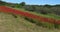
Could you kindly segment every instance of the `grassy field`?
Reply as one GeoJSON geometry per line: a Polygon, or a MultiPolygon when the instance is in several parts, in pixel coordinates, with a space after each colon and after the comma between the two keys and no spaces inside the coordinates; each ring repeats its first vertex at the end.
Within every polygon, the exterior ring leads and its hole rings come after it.
{"type": "Polygon", "coordinates": [[[26,20],[25,19],[24,17],[19,15],[14,15],[18,17],[16,18],[12,15],[14,14],[4,13],[0,12],[0,32],[59,32],[59,30],[55,29],[51,30],[53,29],[48,29],[37,25],[26,20]]]}

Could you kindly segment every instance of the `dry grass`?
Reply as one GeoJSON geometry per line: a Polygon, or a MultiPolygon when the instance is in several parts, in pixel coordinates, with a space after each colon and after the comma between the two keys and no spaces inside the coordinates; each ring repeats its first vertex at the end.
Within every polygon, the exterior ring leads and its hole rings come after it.
{"type": "Polygon", "coordinates": [[[56,29],[50,30],[46,28],[40,27],[32,23],[31,23],[23,18],[23,16],[18,16],[17,14],[17,18],[13,18],[15,17],[10,14],[5,13],[1,13],[0,11],[0,32],[58,32],[60,31],[56,29]]]}

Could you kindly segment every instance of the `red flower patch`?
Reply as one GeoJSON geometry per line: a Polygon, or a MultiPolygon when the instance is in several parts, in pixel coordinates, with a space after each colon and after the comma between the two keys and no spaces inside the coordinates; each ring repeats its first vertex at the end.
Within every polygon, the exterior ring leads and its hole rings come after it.
{"type": "Polygon", "coordinates": [[[57,20],[52,18],[47,18],[40,16],[36,16],[38,15],[31,14],[27,12],[24,12],[14,9],[4,6],[0,6],[0,11],[3,12],[16,14],[28,17],[30,18],[39,20],[45,22],[53,23],[60,24],[60,20],[55,21],[57,20]]]}

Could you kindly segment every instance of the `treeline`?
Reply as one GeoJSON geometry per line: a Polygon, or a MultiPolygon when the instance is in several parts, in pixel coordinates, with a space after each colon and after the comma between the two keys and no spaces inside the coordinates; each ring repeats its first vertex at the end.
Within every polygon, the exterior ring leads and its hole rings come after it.
{"type": "Polygon", "coordinates": [[[33,13],[33,11],[38,13],[45,14],[53,14],[60,15],[60,5],[26,5],[24,8],[29,11],[32,11],[33,13]]]}
{"type": "Polygon", "coordinates": [[[11,3],[3,1],[0,0],[0,7],[1,5],[4,6],[8,6],[13,7],[20,8],[25,5],[25,2],[19,3],[20,4],[16,3],[11,3]]]}
{"type": "Polygon", "coordinates": [[[4,5],[9,6],[15,8],[23,8],[27,10],[27,11],[38,12],[36,13],[47,14],[53,14],[60,15],[60,4],[56,5],[47,5],[49,4],[43,5],[26,5],[26,3],[25,2],[17,3],[9,3],[2,1],[0,1],[0,5],[4,5]]]}

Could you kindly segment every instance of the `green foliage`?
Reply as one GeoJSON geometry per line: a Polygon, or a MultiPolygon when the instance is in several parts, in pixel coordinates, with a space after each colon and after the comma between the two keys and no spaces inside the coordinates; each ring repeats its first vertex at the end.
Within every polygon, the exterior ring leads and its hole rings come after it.
{"type": "Polygon", "coordinates": [[[36,23],[34,20],[29,18],[25,17],[25,19],[33,23],[36,23]]]}
{"type": "Polygon", "coordinates": [[[7,3],[5,2],[0,0],[0,5],[5,5],[7,3]]]}
{"type": "Polygon", "coordinates": [[[48,22],[36,21],[36,20],[25,17],[24,17],[26,20],[31,22],[32,23],[37,24],[35,25],[41,26],[47,28],[52,29],[56,28],[54,29],[59,29],[59,27],[60,25],[58,24],[46,23],[48,22]]]}
{"type": "Polygon", "coordinates": [[[23,8],[29,11],[35,12],[43,14],[53,14],[60,15],[60,4],[54,5],[47,5],[49,4],[43,5],[26,5],[26,3],[24,2],[18,3],[20,4],[16,3],[11,3],[5,2],[1,0],[0,2],[1,4],[0,5],[11,6],[9,7],[18,8],[23,8]]]}
{"type": "Polygon", "coordinates": [[[28,5],[24,7],[25,9],[29,11],[36,12],[43,14],[53,14],[60,15],[60,6],[59,8],[60,5],[55,6],[53,5],[43,5],[41,6],[37,5],[39,6],[33,5],[28,5]]]}
{"type": "Polygon", "coordinates": [[[17,18],[17,16],[13,14],[11,15],[15,17],[13,18],[17,18]]]}
{"type": "Polygon", "coordinates": [[[25,6],[25,2],[22,2],[18,5],[25,6]]]}

